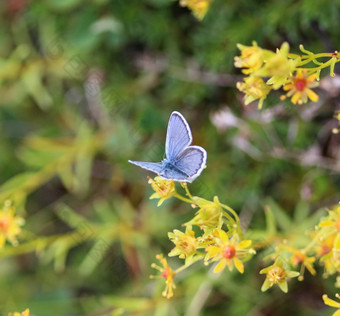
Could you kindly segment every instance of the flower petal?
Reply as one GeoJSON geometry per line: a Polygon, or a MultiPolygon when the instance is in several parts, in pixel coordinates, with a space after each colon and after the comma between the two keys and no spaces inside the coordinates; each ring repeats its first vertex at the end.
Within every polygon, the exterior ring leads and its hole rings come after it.
{"type": "Polygon", "coordinates": [[[251,246],[252,242],[251,240],[244,240],[240,242],[237,246],[237,248],[243,248],[241,249],[245,248],[249,248],[251,246]]]}
{"type": "Polygon", "coordinates": [[[229,238],[225,231],[221,230],[219,230],[219,235],[222,241],[225,243],[229,244],[229,238]]]}
{"type": "Polygon", "coordinates": [[[221,260],[216,266],[214,270],[214,273],[218,273],[222,271],[225,267],[226,263],[227,263],[226,260],[221,260]]]}
{"type": "Polygon", "coordinates": [[[333,300],[329,298],[328,297],[325,293],[322,297],[324,302],[324,304],[325,304],[332,307],[339,308],[340,308],[340,303],[333,300]]]}
{"type": "Polygon", "coordinates": [[[314,102],[317,102],[319,98],[319,96],[312,90],[310,89],[305,90],[307,91],[307,94],[310,100],[314,102]]]}
{"type": "Polygon", "coordinates": [[[268,288],[272,287],[272,285],[270,281],[269,282],[268,278],[266,278],[261,288],[262,293],[263,292],[267,290],[268,288]]]}
{"type": "Polygon", "coordinates": [[[289,292],[288,291],[287,279],[286,281],[286,279],[278,283],[279,286],[281,290],[285,293],[289,292]]]}
{"type": "Polygon", "coordinates": [[[234,264],[236,268],[240,273],[244,273],[244,266],[242,262],[236,257],[233,260],[234,264]]]}

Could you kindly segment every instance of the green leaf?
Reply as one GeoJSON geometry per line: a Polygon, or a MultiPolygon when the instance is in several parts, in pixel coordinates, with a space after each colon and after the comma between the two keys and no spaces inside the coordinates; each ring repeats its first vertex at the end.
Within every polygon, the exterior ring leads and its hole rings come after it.
{"type": "Polygon", "coordinates": [[[269,197],[266,202],[266,203],[270,208],[273,212],[275,218],[278,225],[283,231],[289,231],[292,224],[291,220],[284,210],[281,208],[280,208],[278,204],[271,199],[269,197]]]}

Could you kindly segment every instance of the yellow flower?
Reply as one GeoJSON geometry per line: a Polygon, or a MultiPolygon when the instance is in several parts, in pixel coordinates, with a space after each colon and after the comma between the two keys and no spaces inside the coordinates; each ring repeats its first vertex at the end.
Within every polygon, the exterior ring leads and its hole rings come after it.
{"type": "Polygon", "coordinates": [[[13,313],[9,313],[8,316],[29,316],[30,311],[29,311],[28,307],[26,310],[21,313],[17,312],[14,312],[14,315],[13,313]]]}
{"type": "Polygon", "coordinates": [[[157,277],[160,278],[164,278],[166,283],[166,285],[165,289],[162,293],[163,296],[169,299],[173,296],[173,291],[176,287],[174,283],[174,277],[176,273],[175,271],[170,268],[168,264],[166,259],[164,258],[162,254],[158,254],[157,256],[156,254],[156,259],[159,260],[162,266],[159,266],[154,263],[150,266],[156,269],[162,273],[158,276],[150,275],[151,280],[157,277]]]}
{"type": "Polygon", "coordinates": [[[269,288],[270,288],[275,284],[277,284],[283,292],[287,293],[288,291],[287,278],[291,278],[299,276],[299,272],[293,271],[289,271],[284,268],[282,260],[279,258],[277,258],[273,265],[261,270],[259,274],[266,274],[266,278],[261,288],[261,291],[265,291],[269,288]]]}
{"type": "Polygon", "coordinates": [[[327,235],[329,235],[332,233],[340,233],[340,205],[336,205],[333,209],[328,211],[329,213],[329,215],[323,220],[318,224],[319,228],[327,228],[327,235]]]}
{"type": "Polygon", "coordinates": [[[335,236],[333,235],[331,235],[326,238],[319,238],[318,241],[318,246],[317,244],[314,250],[315,250],[317,257],[321,257],[328,254],[332,249],[334,241],[335,236]]]}
{"type": "Polygon", "coordinates": [[[236,84],[237,89],[244,93],[246,97],[245,102],[246,105],[255,100],[259,99],[259,101],[258,108],[262,108],[263,101],[271,90],[271,87],[266,84],[263,80],[262,78],[254,76],[250,76],[245,78],[244,77],[244,82],[237,82],[237,86],[236,84]]]}
{"type": "Polygon", "coordinates": [[[294,104],[299,104],[306,103],[309,99],[314,102],[318,101],[318,96],[315,92],[310,89],[319,85],[316,81],[317,75],[313,74],[308,76],[306,70],[298,69],[296,75],[291,77],[288,83],[284,85],[284,90],[289,91],[286,95],[287,97],[291,97],[291,102],[294,104]]]}
{"type": "Polygon", "coordinates": [[[189,9],[193,11],[194,16],[200,20],[202,20],[205,16],[213,0],[180,0],[180,5],[184,7],[188,7],[189,9]]]}
{"type": "Polygon", "coordinates": [[[333,274],[337,272],[340,272],[340,234],[337,234],[334,241],[333,246],[330,252],[322,257],[321,256],[320,261],[324,263],[326,274],[333,274]]]}
{"type": "Polygon", "coordinates": [[[202,229],[221,227],[222,225],[222,208],[219,201],[217,196],[215,196],[213,202],[197,197],[193,197],[193,201],[194,201],[196,205],[200,207],[196,213],[194,218],[185,225],[194,225],[198,226],[202,229]]]}
{"type": "Polygon", "coordinates": [[[154,198],[160,199],[157,205],[158,206],[159,206],[167,199],[171,198],[175,192],[175,185],[174,181],[162,179],[162,178],[158,176],[154,178],[154,180],[150,178],[148,182],[152,187],[155,192],[153,195],[151,195],[150,199],[156,199],[154,198]]]}
{"type": "Polygon", "coordinates": [[[238,68],[247,68],[241,71],[245,74],[249,74],[258,69],[262,66],[264,61],[263,59],[264,51],[262,48],[258,47],[256,42],[252,42],[253,46],[245,46],[241,44],[237,44],[237,46],[240,50],[241,52],[241,56],[238,56],[234,57],[234,66],[238,68]]]}
{"type": "Polygon", "coordinates": [[[289,48],[288,43],[283,43],[280,49],[277,50],[276,54],[271,55],[266,61],[265,59],[265,65],[255,74],[262,76],[268,76],[271,78],[266,82],[268,85],[272,85],[273,89],[278,89],[285,84],[293,72],[296,68],[297,60],[292,59],[288,58],[289,48]]]}
{"type": "MultiPolygon", "coordinates": [[[[328,297],[325,293],[322,297],[324,302],[324,304],[328,305],[329,306],[334,307],[338,309],[332,316],[340,316],[340,303],[333,300],[329,298],[328,297]]],[[[340,298],[339,294],[334,295],[339,299],[340,299],[340,298]]]]}
{"type": "Polygon", "coordinates": [[[18,243],[16,239],[17,235],[21,232],[20,226],[24,225],[24,221],[21,217],[15,216],[15,211],[16,211],[14,207],[8,199],[7,202],[6,200],[2,209],[0,209],[0,248],[3,247],[6,241],[7,240],[13,244],[14,246],[18,243]]]}
{"type": "Polygon", "coordinates": [[[317,274],[316,273],[315,268],[314,270],[313,264],[315,261],[316,260],[315,257],[308,257],[304,252],[300,251],[295,251],[294,255],[292,256],[291,261],[293,266],[296,267],[300,264],[301,264],[301,268],[300,273],[299,280],[303,280],[303,277],[305,268],[313,275],[317,274]]]}
{"type": "Polygon", "coordinates": [[[172,256],[179,256],[179,258],[185,258],[185,264],[190,264],[194,254],[196,253],[197,246],[197,242],[195,237],[195,233],[192,230],[190,226],[186,226],[186,232],[184,233],[178,230],[174,230],[173,233],[168,233],[169,238],[176,246],[172,249],[168,255],[171,257],[172,256]]]}
{"type": "Polygon", "coordinates": [[[250,248],[252,241],[250,240],[245,240],[239,241],[239,237],[235,235],[229,239],[229,238],[226,232],[220,229],[215,229],[212,234],[214,237],[214,243],[206,247],[206,251],[205,264],[212,262],[219,261],[214,270],[215,274],[221,271],[225,268],[226,264],[231,272],[234,266],[240,273],[244,273],[244,266],[241,260],[250,254],[254,254],[256,251],[250,248]]]}

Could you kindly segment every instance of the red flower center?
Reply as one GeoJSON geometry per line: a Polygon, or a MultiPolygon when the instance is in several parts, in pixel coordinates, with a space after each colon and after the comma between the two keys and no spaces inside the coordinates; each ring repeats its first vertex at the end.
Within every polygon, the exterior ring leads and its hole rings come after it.
{"type": "Polygon", "coordinates": [[[300,254],[295,254],[294,257],[294,262],[296,266],[299,262],[300,263],[304,261],[304,260],[303,256],[300,254]]]}
{"type": "Polygon", "coordinates": [[[295,81],[295,86],[298,91],[303,91],[305,89],[306,85],[306,80],[304,79],[299,79],[295,81]]]}
{"type": "Polygon", "coordinates": [[[330,248],[326,245],[323,245],[322,248],[322,254],[324,254],[324,255],[329,253],[330,252],[330,248]]]}
{"type": "Polygon", "coordinates": [[[167,280],[170,274],[169,268],[165,268],[165,271],[160,275],[163,277],[167,280]]]}
{"type": "Polygon", "coordinates": [[[227,259],[232,259],[235,255],[236,251],[234,247],[231,245],[229,245],[225,247],[223,252],[223,256],[227,259]]]}

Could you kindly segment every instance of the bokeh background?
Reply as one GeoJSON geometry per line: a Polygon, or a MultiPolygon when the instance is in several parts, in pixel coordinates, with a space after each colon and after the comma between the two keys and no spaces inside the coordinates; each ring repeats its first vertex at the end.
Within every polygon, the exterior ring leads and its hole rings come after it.
{"type": "MultiPolygon", "coordinates": [[[[164,284],[163,280],[150,280],[148,275],[156,273],[150,266],[158,252],[167,254],[173,247],[166,233],[178,228],[195,214],[190,206],[172,198],[157,209],[157,201],[148,199],[152,192],[146,178],[152,174],[127,163],[127,159],[157,161],[163,158],[166,127],[171,112],[178,109],[191,125],[195,143],[204,147],[208,153],[207,167],[190,188],[192,193],[211,200],[215,196],[238,211],[243,225],[254,236],[265,228],[264,206],[268,205],[291,220],[281,232],[291,237],[298,231],[312,229],[320,216],[320,209],[336,204],[340,198],[339,135],[331,133],[337,122],[332,115],[340,107],[340,82],[325,71],[317,91],[321,98],[317,103],[294,106],[288,101],[280,101],[280,92],[272,93],[265,102],[263,110],[259,111],[256,103],[244,106],[243,96],[234,86],[242,77],[240,71],[233,67],[233,57],[238,54],[236,43],[248,45],[255,40],[262,47],[275,50],[285,41],[289,42],[292,52],[297,53],[299,44],[314,52],[331,52],[340,48],[340,0],[245,1],[215,0],[203,21],[199,21],[176,1],[164,0],[6,0],[0,2],[0,158],[0,201],[12,200],[18,212],[26,221],[16,247],[7,244],[0,252],[0,315],[30,307],[32,316],[111,315],[227,315],[231,316],[308,315],[330,315],[331,311],[322,303],[322,293],[335,294],[335,277],[323,280],[321,266],[315,278],[306,273],[304,282],[292,280],[288,295],[275,288],[262,294],[260,290],[264,277],[257,274],[263,266],[261,253],[247,264],[243,276],[226,270],[216,277],[201,263],[195,264],[176,279],[177,288],[173,299],[167,300],[161,296],[164,284]]],[[[174,257],[170,262],[175,267],[182,263],[174,257]]]]}

